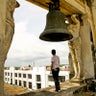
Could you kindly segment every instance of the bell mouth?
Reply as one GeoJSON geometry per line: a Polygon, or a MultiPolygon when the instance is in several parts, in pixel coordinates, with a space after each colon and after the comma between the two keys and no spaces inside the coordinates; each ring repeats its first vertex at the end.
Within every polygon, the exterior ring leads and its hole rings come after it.
{"type": "Polygon", "coordinates": [[[53,42],[57,42],[69,40],[73,38],[73,36],[65,33],[53,33],[49,34],[41,34],[39,38],[42,40],[53,42]]]}

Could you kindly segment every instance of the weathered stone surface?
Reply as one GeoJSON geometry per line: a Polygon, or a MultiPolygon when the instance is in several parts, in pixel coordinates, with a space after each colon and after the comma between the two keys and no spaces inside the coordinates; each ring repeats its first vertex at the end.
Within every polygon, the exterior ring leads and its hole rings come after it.
{"type": "Polygon", "coordinates": [[[21,88],[17,86],[7,85],[9,84],[6,85],[5,83],[5,95],[7,92],[7,96],[72,96],[72,95],[75,91],[76,90],[79,88],[81,88],[87,85],[83,84],[85,85],[80,85],[76,83],[72,83],[68,81],[65,82],[60,85],[61,86],[61,90],[59,92],[55,92],[55,87],[53,86],[54,87],[49,87],[42,89],[35,90],[27,92],[26,88],[24,91],[24,88],[21,88]]]}
{"type": "Polygon", "coordinates": [[[4,67],[3,63],[2,59],[3,59],[2,55],[3,55],[4,50],[1,49],[4,49],[4,40],[5,26],[5,15],[6,11],[5,13],[6,9],[6,4],[5,0],[0,0],[0,96],[4,96],[4,88],[3,90],[4,86],[4,81],[3,83],[4,79],[3,81],[4,76],[3,73],[4,75],[3,71],[4,73],[3,65],[4,67]],[[2,9],[3,9],[3,10],[2,11],[2,9]]]}
{"type": "Polygon", "coordinates": [[[82,63],[81,68],[82,66],[82,72],[83,78],[87,79],[88,78],[94,78],[94,68],[92,56],[91,46],[90,33],[90,25],[88,21],[87,15],[83,15],[82,18],[82,22],[83,20],[82,24],[83,23],[81,27],[81,33],[80,31],[82,45],[81,48],[81,57],[82,63]]]}
{"type": "Polygon", "coordinates": [[[62,83],[61,86],[61,90],[59,92],[55,92],[54,89],[55,89],[53,85],[53,87],[43,88],[45,89],[40,89],[33,91],[35,90],[31,91],[26,90],[28,89],[21,88],[17,86],[8,85],[4,84],[6,85],[5,91],[7,95],[3,95],[6,96],[96,96],[96,93],[89,90],[88,89],[86,84],[79,85],[75,83],[71,83],[67,81],[67,82],[62,83]]]}
{"type": "Polygon", "coordinates": [[[1,8],[0,13],[0,96],[4,96],[4,65],[7,55],[8,52],[10,47],[14,31],[14,25],[13,21],[14,23],[13,17],[13,13],[15,8],[19,6],[18,5],[16,1],[17,0],[0,0],[0,10],[1,8]]]}
{"type": "Polygon", "coordinates": [[[81,60],[81,43],[80,30],[80,25],[79,14],[73,14],[71,17],[71,19],[73,23],[72,22],[69,26],[69,30],[73,36],[74,37],[70,40],[69,41],[68,43],[70,51],[72,58],[74,69],[75,74],[73,78],[80,78],[81,76],[80,77],[81,73],[80,75],[81,71],[80,69],[82,68],[80,68],[81,60]]]}

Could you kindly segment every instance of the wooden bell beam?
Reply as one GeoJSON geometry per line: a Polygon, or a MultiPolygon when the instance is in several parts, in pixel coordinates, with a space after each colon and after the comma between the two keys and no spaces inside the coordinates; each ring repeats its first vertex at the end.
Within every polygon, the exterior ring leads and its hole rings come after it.
{"type": "MultiPolygon", "coordinates": [[[[86,12],[85,11],[85,7],[83,2],[79,0],[60,0],[60,5],[61,13],[62,11],[65,15],[69,15],[75,13],[85,14],[86,12]]],[[[46,3],[50,2],[52,0],[25,0],[28,1],[38,6],[48,10],[48,5],[46,3]]]]}

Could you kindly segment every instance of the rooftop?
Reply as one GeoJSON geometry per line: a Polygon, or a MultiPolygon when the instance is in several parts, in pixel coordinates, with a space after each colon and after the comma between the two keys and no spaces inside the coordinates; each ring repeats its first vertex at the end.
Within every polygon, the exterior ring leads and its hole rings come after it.
{"type": "Polygon", "coordinates": [[[10,85],[5,83],[4,86],[4,96],[14,96],[18,94],[23,94],[29,92],[30,92],[30,91],[21,87],[13,85],[10,85]]]}
{"type": "MultiPolygon", "coordinates": [[[[49,87],[47,88],[41,89],[30,91],[26,89],[16,86],[5,84],[4,88],[5,92],[5,95],[3,96],[34,96],[32,95],[37,96],[72,96],[73,93],[77,90],[86,86],[86,84],[82,84],[80,85],[76,83],[71,83],[73,82],[66,81],[66,82],[61,84],[61,91],[56,93],[54,90],[54,85],[53,87],[49,87]]],[[[85,92],[87,93],[83,93],[82,92],[82,96],[94,96],[96,95],[91,95],[96,93],[89,92],[85,92]]],[[[77,95],[80,96],[81,96],[81,95],[77,95]]]]}

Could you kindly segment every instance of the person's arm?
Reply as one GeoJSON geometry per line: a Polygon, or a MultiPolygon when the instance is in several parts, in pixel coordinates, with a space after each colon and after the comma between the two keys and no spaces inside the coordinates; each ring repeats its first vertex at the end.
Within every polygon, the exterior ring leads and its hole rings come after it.
{"type": "Polygon", "coordinates": [[[51,62],[51,67],[50,65],[51,69],[50,67],[51,71],[50,69],[50,74],[52,74],[53,62],[51,62]]]}
{"type": "Polygon", "coordinates": [[[51,72],[53,67],[53,62],[51,62],[51,72]]]}

